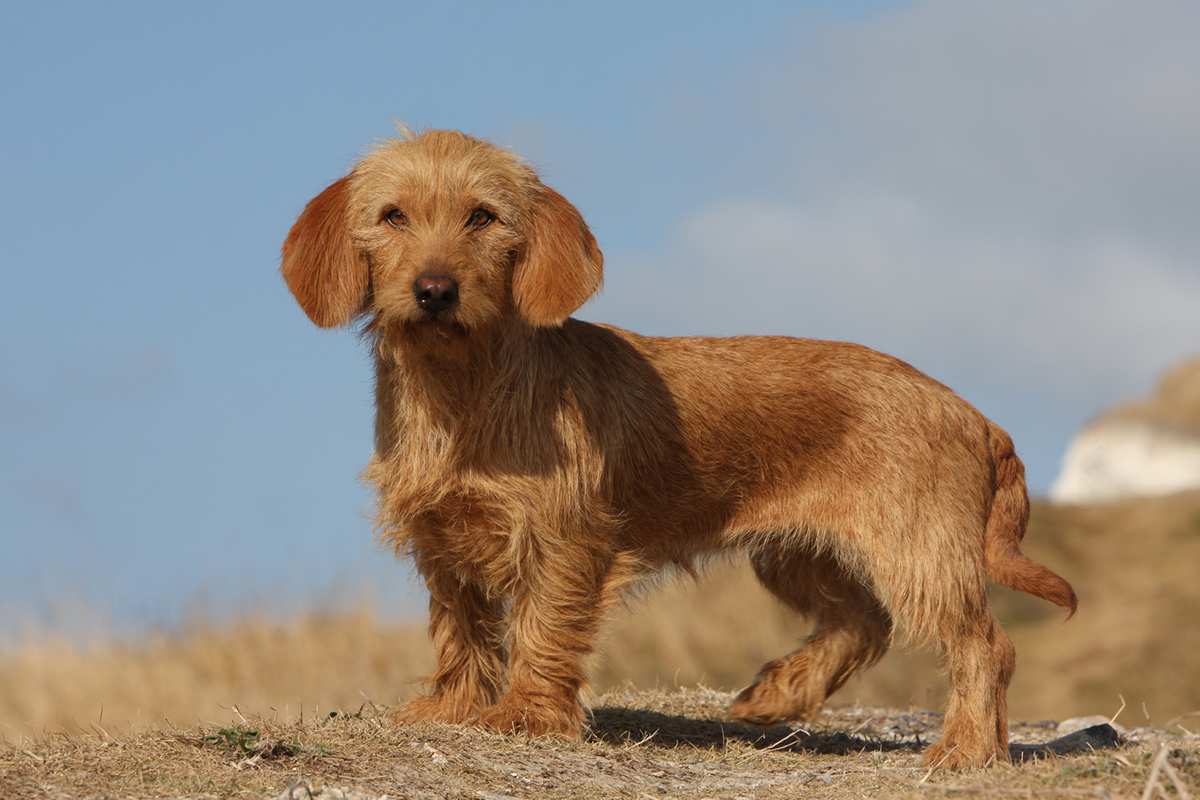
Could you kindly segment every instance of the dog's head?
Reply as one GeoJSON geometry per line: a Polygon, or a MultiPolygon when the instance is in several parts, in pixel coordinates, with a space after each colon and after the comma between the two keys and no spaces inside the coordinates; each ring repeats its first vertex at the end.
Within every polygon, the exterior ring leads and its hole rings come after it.
{"type": "Polygon", "coordinates": [[[511,317],[535,326],[559,326],[601,286],[603,256],[580,213],[563,197],[542,183],[532,169],[508,152],[459,132],[433,131],[382,145],[308,203],[283,244],[282,273],[290,289],[311,320],[322,328],[343,325],[366,313],[383,325],[466,335],[495,321],[511,317]]]}

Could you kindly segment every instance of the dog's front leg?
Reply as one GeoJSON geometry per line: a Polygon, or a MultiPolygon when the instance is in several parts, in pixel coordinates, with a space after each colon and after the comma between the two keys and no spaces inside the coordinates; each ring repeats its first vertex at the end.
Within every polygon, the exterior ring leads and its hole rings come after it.
{"type": "Polygon", "coordinates": [[[591,650],[608,593],[606,589],[612,575],[611,560],[596,553],[558,551],[552,563],[541,563],[527,571],[513,598],[509,630],[509,687],[496,705],[481,714],[480,724],[497,732],[580,737],[585,714],[578,695],[585,682],[583,659],[591,650]]]}
{"type": "Polygon", "coordinates": [[[459,723],[474,720],[484,708],[496,702],[502,685],[504,669],[503,626],[503,607],[500,601],[489,597],[476,585],[463,582],[452,573],[418,555],[417,566],[425,578],[430,594],[430,634],[437,655],[437,668],[430,680],[430,693],[412,699],[395,712],[394,719],[401,723],[424,721],[459,723]]]}

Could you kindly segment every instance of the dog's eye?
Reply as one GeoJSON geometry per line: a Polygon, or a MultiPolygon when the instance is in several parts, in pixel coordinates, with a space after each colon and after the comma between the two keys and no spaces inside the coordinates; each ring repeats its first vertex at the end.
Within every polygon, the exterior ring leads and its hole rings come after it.
{"type": "Polygon", "coordinates": [[[408,221],[407,216],[400,209],[392,209],[385,215],[384,219],[387,224],[395,228],[400,228],[406,225],[408,221]]]}
{"type": "Polygon", "coordinates": [[[475,209],[471,214],[467,222],[468,227],[476,229],[483,229],[496,220],[496,216],[491,212],[484,208],[480,207],[475,209]]]}

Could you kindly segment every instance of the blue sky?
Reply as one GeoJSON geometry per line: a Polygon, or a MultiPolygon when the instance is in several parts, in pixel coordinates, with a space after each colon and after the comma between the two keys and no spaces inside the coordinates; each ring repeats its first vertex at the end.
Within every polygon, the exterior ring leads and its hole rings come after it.
{"type": "Polygon", "coordinates": [[[1200,176],[1200,64],[1187,40],[1200,15],[1189,2],[1133,7],[1118,3],[752,3],[689,3],[619,4],[27,4],[0,14],[0,259],[7,303],[0,319],[0,623],[49,622],[74,630],[104,621],[123,631],[174,624],[189,613],[281,612],[366,596],[403,614],[421,608],[418,583],[372,540],[369,495],[355,477],[370,453],[371,379],[364,349],[353,334],[312,329],[277,278],[278,247],[300,207],[394,125],[461,128],[518,150],[585,213],[607,254],[607,289],[580,314],[656,334],[782,333],[857,340],[903,357],[953,386],[1013,433],[1037,491],[1047,488],[1069,436],[1098,409],[1146,390],[1162,367],[1200,347],[1200,236],[1193,219],[1200,176]],[[773,290],[750,301],[731,295],[731,274],[766,282],[773,290]]]}

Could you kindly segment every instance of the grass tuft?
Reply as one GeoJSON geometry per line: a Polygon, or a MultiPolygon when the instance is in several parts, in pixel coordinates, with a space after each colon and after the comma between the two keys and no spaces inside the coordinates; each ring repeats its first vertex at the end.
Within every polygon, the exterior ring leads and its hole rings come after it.
{"type": "Polygon", "coordinates": [[[199,744],[206,746],[217,746],[222,748],[235,758],[267,760],[293,758],[299,756],[304,750],[298,742],[286,742],[263,737],[257,729],[236,726],[221,728],[213,733],[200,737],[199,744]]]}

